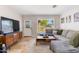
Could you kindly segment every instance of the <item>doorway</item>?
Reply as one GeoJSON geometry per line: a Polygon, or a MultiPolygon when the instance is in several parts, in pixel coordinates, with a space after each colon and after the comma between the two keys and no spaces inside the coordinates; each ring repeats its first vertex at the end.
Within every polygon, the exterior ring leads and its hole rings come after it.
{"type": "Polygon", "coordinates": [[[32,24],[31,20],[25,20],[24,23],[24,36],[32,36],[32,25],[30,24],[32,24]]]}

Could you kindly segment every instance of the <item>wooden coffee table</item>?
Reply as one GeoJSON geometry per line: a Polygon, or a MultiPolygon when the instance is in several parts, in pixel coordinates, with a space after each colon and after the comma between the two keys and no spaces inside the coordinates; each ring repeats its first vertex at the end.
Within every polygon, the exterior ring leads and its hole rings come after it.
{"type": "Polygon", "coordinates": [[[47,43],[49,42],[50,44],[51,40],[56,40],[54,36],[48,36],[48,38],[44,38],[43,36],[37,36],[36,41],[36,46],[38,42],[39,41],[43,41],[47,43]]]}

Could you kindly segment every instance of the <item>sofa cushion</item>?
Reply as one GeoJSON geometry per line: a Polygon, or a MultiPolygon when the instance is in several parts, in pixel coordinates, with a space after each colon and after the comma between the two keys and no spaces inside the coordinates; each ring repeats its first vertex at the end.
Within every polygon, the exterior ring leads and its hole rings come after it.
{"type": "Polygon", "coordinates": [[[62,36],[66,37],[66,36],[68,32],[68,30],[63,30],[62,35],[62,36]]]}
{"type": "Polygon", "coordinates": [[[63,41],[52,41],[51,44],[52,44],[51,47],[54,51],[54,52],[61,53],[72,53],[77,52],[77,49],[73,47],[73,46],[68,44],[67,42],[63,41]]]}
{"type": "Polygon", "coordinates": [[[78,32],[73,31],[69,31],[66,36],[66,38],[70,39],[78,32]]]}
{"type": "Polygon", "coordinates": [[[77,47],[79,46],[79,34],[78,33],[74,35],[69,41],[69,42],[72,46],[77,47]]]}
{"type": "Polygon", "coordinates": [[[55,30],[53,30],[53,34],[56,35],[57,35],[57,31],[55,30]]]}
{"type": "Polygon", "coordinates": [[[64,37],[65,36],[57,35],[53,35],[59,40],[65,41],[70,40],[64,37]]]}

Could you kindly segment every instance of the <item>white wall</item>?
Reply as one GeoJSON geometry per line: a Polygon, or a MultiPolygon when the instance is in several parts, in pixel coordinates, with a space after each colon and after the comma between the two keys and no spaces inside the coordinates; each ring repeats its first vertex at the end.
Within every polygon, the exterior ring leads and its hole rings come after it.
{"type": "MultiPolygon", "coordinates": [[[[47,15],[36,15],[38,16],[34,15],[32,16],[30,15],[25,15],[27,16],[23,16],[24,23],[25,21],[26,20],[31,20],[32,22],[32,34],[34,38],[37,34],[37,28],[38,20],[42,19],[43,18],[50,18],[55,19],[55,27],[58,28],[59,28],[59,24],[61,24],[59,22],[60,16],[47,15]]],[[[25,34],[25,31],[24,32],[25,34]]]]}
{"type": "Polygon", "coordinates": [[[22,31],[22,19],[21,15],[20,15],[12,9],[7,6],[0,5],[0,16],[1,16],[13,19],[21,21],[20,22],[20,31],[22,31]]]}
{"type": "Polygon", "coordinates": [[[65,23],[60,24],[60,28],[63,29],[70,30],[74,30],[79,31],[79,22],[74,22],[74,13],[79,12],[79,7],[73,7],[75,8],[70,9],[72,10],[66,11],[61,15],[61,19],[62,17],[66,18],[67,16],[71,16],[71,22],[70,23],[66,23],[66,20],[65,23]]]}

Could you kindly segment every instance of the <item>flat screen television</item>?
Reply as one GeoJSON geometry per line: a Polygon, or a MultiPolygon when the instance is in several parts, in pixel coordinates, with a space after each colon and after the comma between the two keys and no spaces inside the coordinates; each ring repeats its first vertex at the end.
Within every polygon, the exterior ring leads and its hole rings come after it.
{"type": "Polygon", "coordinates": [[[2,29],[2,31],[4,34],[13,32],[13,24],[12,20],[7,18],[1,17],[2,29]]]}
{"type": "Polygon", "coordinates": [[[19,21],[8,18],[4,17],[1,17],[0,23],[1,21],[0,26],[0,31],[4,33],[3,34],[11,33],[14,32],[19,31],[19,21]]]}
{"type": "Polygon", "coordinates": [[[15,20],[13,20],[13,30],[14,32],[19,31],[19,21],[15,20]]]}

